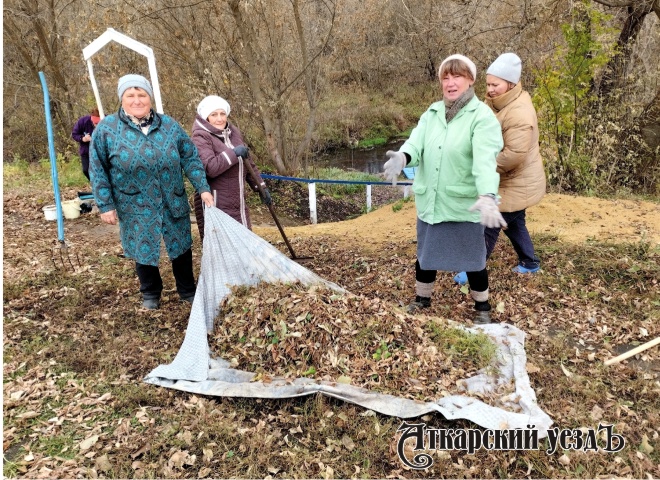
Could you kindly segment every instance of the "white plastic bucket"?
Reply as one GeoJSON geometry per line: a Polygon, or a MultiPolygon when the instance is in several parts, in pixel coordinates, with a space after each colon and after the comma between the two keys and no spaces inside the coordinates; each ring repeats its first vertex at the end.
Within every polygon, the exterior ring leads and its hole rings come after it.
{"type": "Polygon", "coordinates": [[[42,208],[44,213],[46,221],[53,221],[57,220],[57,214],[56,205],[48,205],[42,208]]]}
{"type": "Polygon", "coordinates": [[[62,202],[62,210],[63,214],[66,219],[74,219],[80,216],[80,199],[73,199],[75,200],[70,200],[62,202]]]}

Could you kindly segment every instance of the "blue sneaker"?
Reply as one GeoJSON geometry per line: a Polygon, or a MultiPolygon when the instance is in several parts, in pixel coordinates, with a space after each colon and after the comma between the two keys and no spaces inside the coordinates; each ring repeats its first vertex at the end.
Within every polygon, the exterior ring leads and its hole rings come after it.
{"type": "Polygon", "coordinates": [[[537,266],[532,268],[527,268],[522,265],[518,265],[512,269],[512,271],[518,273],[522,274],[535,273],[539,271],[541,266],[537,266]]]}
{"type": "Polygon", "coordinates": [[[460,285],[465,285],[468,281],[466,272],[459,272],[458,274],[453,277],[454,282],[460,285]]]}

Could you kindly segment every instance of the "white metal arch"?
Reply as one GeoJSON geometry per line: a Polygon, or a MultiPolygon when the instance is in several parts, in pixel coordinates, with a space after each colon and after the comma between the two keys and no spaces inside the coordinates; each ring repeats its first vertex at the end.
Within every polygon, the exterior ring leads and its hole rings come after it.
{"type": "Polygon", "coordinates": [[[83,55],[88,67],[89,75],[101,119],[105,116],[93,70],[92,57],[110,42],[114,41],[146,57],[148,62],[156,110],[159,113],[164,113],[162,104],[154,54],[151,48],[117,31],[112,28],[108,28],[104,33],[83,49],[83,55]]]}

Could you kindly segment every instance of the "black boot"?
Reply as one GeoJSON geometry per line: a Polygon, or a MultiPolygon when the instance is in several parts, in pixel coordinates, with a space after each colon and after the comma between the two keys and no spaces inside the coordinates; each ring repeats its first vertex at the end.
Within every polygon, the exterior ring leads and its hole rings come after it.
{"type": "Polygon", "coordinates": [[[487,324],[491,323],[490,314],[491,306],[489,302],[481,302],[475,301],[475,307],[474,305],[475,315],[473,321],[474,324],[487,324]]]}
{"type": "Polygon", "coordinates": [[[421,297],[417,295],[414,302],[413,302],[407,306],[407,311],[410,313],[414,313],[419,310],[429,308],[432,300],[428,297],[421,297]]]}
{"type": "Polygon", "coordinates": [[[143,308],[151,310],[155,310],[160,308],[160,298],[144,298],[143,301],[143,308]]]}
{"type": "Polygon", "coordinates": [[[193,292],[193,294],[184,296],[182,295],[180,295],[180,299],[184,302],[190,303],[191,305],[194,301],[195,295],[193,292]]]}

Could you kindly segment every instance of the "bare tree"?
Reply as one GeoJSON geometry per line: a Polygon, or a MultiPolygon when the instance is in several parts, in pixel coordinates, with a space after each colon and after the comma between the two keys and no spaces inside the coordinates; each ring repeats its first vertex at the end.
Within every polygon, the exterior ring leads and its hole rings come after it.
{"type": "MultiPolygon", "coordinates": [[[[523,82],[532,93],[543,91],[544,80],[566,80],[572,72],[560,58],[569,46],[562,29],[570,25],[578,0],[253,0],[125,0],[101,3],[76,0],[5,0],[4,7],[4,153],[31,159],[43,158],[47,151],[42,122],[33,121],[44,114],[37,72],[44,71],[49,82],[57,129],[58,151],[76,151],[69,133],[75,117],[88,111],[94,101],[81,50],[110,26],[154,48],[166,112],[188,127],[199,99],[211,93],[226,97],[232,105],[232,121],[241,126],[255,153],[281,173],[297,172],[314,148],[354,143],[357,139],[387,136],[407,129],[438,94],[437,69],[443,57],[453,53],[467,54],[478,65],[477,95],[483,95],[483,73],[498,54],[514,50],[523,60],[523,82]]],[[[618,52],[604,73],[600,62],[590,78],[605,100],[596,106],[598,115],[621,131],[627,131],[633,114],[640,132],[658,132],[657,125],[651,123],[657,110],[657,56],[660,45],[657,29],[658,0],[596,0],[597,10],[615,14],[590,25],[595,43],[608,48],[618,39],[618,52]],[[619,91],[626,95],[625,110],[605,101],[618,98],[619,91]]],[[[112,45],[95,57],[95,72],[105,107],[117,107],[116,79],[125,73],[148,73],[144,59],[118,45],[112,45]]],[[[544,137],[559,123],[545,112],[544,137]]],[[[557,94],[557,88],[551,81],[548,88],[557,94]]],[[[546,151],[551,163],[552,148],[546,151]]]]}
{"type": "Polygon", "coordinates": [[[250,85],[251,93],[258,108],[265,134],[267,148],[273,163],[278,172],[285,173],[297,170],[302,154],[307,150],[314,128],[316,110],[318,106],[318,83],[314,80],[319,73],[315,64],[331,38],[336,6],[331,0],[319,0],[320,13],[326,16],[324,31],[313,36],[306,31],[301,14],[301,6],[298,0],[289,0],[290,10],[282,8],[287,4],[263,0],[252,2],[237,0],[227,0],[242,42],[243,49],[244,69],[250,85]],[[290,140],[286,135],[288,108],[288,103],[295,93],[295,86],[303,83],[307,104],[307,119],[305,133],[300,138],[296,154],[290,155],[290,140]],[[314,49],[310,49],[310,38],[316,38],[314,49]]]}
{"type": "Polygon", "coordinates": [[[607,97],[613,90],[622,86],[626,80],[626,72],[636,40],[646,17],[653,12],[660,17],[660,0],[595,0],[598,4],[620,9],[620,15],[624,18],[620,34],[617,40],[617,49],[615,54],[609,61],[598,87],[598,93],[601,98],[607,97]]]}
{"type": "Polygon", "coordinates": [[[30,73],[34,81],[39,81],[38,72],[45,69],[53,81],[51,86],[54,92],[51,109],[62,125],[67,125],[73,121],[73,105],[69,85],[70,79],[66,75],[61,53],[63,41],[61,29],[64,9],[72,7],[76,0],[72,1],[65,5],[53,0],[46,1],[34,0],[10,0],[4,3],[3,12],[3,26],[5,34],[5,41],[19,52],[24,66],[30,73]]]}

